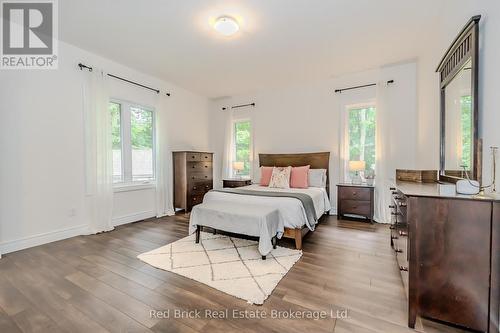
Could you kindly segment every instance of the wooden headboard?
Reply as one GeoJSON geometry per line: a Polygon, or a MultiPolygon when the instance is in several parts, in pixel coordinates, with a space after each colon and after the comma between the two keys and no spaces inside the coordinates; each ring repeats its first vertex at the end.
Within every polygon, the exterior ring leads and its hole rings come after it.
{"type": "Polygon", "coordinates": [[[272,166],[283,167],[290,166],[295,167],[309,165],[311,169],[326,169],[326,175],[327,179],[326,186],[326,190],[328,195],[330,194],[329,189],[329,162],[330,152],[319,152],[317,153],[308,153],[274,154],[259,154],[259,166],[272,166]]]}

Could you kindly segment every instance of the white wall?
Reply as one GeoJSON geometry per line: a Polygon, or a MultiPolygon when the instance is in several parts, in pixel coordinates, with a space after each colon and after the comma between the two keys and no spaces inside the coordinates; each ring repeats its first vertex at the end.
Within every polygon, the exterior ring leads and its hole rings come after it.
{"type": "MultiPolygon", "coordinates": [[[[418,143],[419,147],[418,156],[419,168],[439,168],[439,88],[438,77],[435,70],[441,58],[458,33],[471,17],[479,14],[483,16],[480,22],[480,30],[479,105],[481,116],[481,131],[483,139],[483,181],[488,184],[492,179],[490,146],[500,146],[500,115],[498,99],[498,92],[500,88],[500,41],[499,37],[500,27],[500,0],[447,0],[449,4],[445,7],[449,9],[444,13],[435,30],[435,34],[429,41],[429,45],[423,46],[423,55],[419,58],[418,81],[419,123],[418,143]]],[[[500,179],[500,167],[496,177],[500,179]]]]}
{"type": "MultiPolygon", "coordinates": [[[[168,83],[64,43],[60,43],[58,70],[1,71],[0,76],[0,148],[2,159],[0,167],[0,254],[45,242],[80,234],[86,232],[87,224],[84,209],[84,144],[82,110],[82,74],[77,67],[78,61],[139,82],[171,92],[164,124],[157,124],[167,131],[171,149],[208,149],[208,100],[168,83]]],[[[113,216],[116,224],[155,215],[154,188],[149,190],[115,193],[113,216]]],[[[112,96],[152,106],[153,92],[112,80],[112,96]]]]}
{"type": "Polygon", "coordinates": [[[341,112],[346,109],[340,106],[345,100],[362,102],[368,98],[375,98],[375,89],[371,88],[344,92],[341,96],[334,93],[334,89],[394,79],[395,84],[386,89],[391,89],[389,105],[394,115],[390,136],[393,140],[397,140],[398,144],[395,148],[394,156],[398,156],[397,166],[403,168],[415,167],[417,129],[416,90],[416,63],[406,63],[354,74],[325,81],[277,89],[261,91],[251,94],[218,99],[212,102],[210,122],[211,148],[216,152],[215,165],[215,183],[220,187],[222,175],[221,157],[224,149],[225,111],[220,110],[222,106],[229,106],[243,103],[256,102],[255,108],[235,112],[248,112],[252,115],[254,134],[254,179],[258,177],[258,153],[284,153],[330,151],[331,196],[332,206],[336,207],[335,184],[340,181],[340,126],[341,112]]]}

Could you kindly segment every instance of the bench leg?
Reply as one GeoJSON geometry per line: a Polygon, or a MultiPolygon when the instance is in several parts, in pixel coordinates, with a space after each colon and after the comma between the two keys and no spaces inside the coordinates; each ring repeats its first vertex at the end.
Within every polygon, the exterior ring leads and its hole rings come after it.
{"type": "Polygon", "coordinates": [[[264,255],[262,255],[262,260],[266,260],[266,256],[264,255]]]}
{"type": "Polygon", "coordinates": [[[277,247],[277,236],[274,236],[272,239],[273,250],[274,249],[278,248],[277,247]]]}
{"type": "Polygon", "coordinates": [[[196,238],[195,243],[199,243],[200,239],[200,235],[201,227],[200,225],[197,225],[196,232],[196,238]]]}

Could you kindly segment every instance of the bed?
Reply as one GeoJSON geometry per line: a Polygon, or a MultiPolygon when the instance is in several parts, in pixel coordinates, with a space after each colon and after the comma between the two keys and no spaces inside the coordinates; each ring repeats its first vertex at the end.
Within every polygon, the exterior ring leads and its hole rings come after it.
{"type": "MultiPolygon", "coordinates": [[[[313,231],[315,226],[308,225],[307,218],[303,205],[300,201],[293,198],[285,197],[277,197],[245,195],[241,195],[214,191],[210,191],[205,196],[203,201],[208,203],[221,202],[255,205],[259,205],[269,207],[274,207],[279,210],[284,228],[282,237],[294,239],[296,248],[301,250],[302,246],[302,239],[309,231],[313,231]]],[[[259,192],[263,191],[303,193],[311,197],[318,219],[331,209],[329,198],[329,177],[328,173],[329,165],[329,152],[323,152],[319,153],[281,154],[259,154],[259,166],[299,166],[310,165],[311,169],[326,169],[326,188],[315,188],[299,189],[295,188],[285,189],[270,188],[262,186],[256,184],[244,187],[242,189],[259,192]]]]}

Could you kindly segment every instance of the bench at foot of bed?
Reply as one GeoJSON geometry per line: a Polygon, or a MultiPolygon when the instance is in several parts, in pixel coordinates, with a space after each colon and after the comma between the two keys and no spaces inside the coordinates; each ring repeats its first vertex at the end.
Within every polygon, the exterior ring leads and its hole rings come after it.
{"type": "MultiPolygon", "coordinates": [[[[197,243],[197,245],[200,241],[200,236],[203,226],[199,225],[197,225],[196,232],[195,243],[197,243]]],[[[273,249],[276,249],[277,247],[277,237],[275,234],[275,236],[271,238],[273,249]]],[[[262,255],[262,260],[266,260],[266,255],[262,255]]],[[[213,233],[216,234],[217,230],[218,229],[211,228],[213,229],[213,233]]]]}

